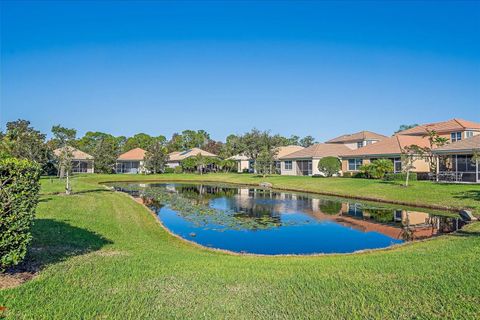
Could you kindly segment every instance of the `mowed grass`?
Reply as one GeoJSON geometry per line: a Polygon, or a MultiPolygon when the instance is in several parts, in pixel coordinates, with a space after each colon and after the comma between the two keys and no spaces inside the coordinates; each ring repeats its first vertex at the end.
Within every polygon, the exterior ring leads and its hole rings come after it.
{"type": "MultiPolygon", "coordinates": [[[[328,186],[340,190],[338,179],[318,179],[279,177],[260,179],[247,175],[210,175],[199,177],[195,175],[147,176],[81,176],[73,180],[75,195],[67,196],[56,194],[64,189],[60,181],[43,179],[42,197],[33,231],[34,238],[27,262],[42,269],[34,279],[18,287],[0,291],[0,305],[7,306],[6,317],[13,319],[186,319],[260,319],[264,318],[333,319],[412,319],[453,318],[474,319],[480,317],[480,223],[471,224],[461,232],[391,249],[360,254],[307,257],[262,257],[230,255],[196,247],[169,235],[149,212],[126,195],[108,190],[98,185],[98,181],[142,179],[200,179],[246,183],[269,181],[278,187],[319,190],[328,186]]],[[[456,199],[456,205],[479,208],[478,199],[456,199]]],[[[452,186],[456,190],[448,192],[451,201],[456,193],[479,189],[474,186],[452,186]]],[[[416,183],[413,187],[433,195],[429,188],[449,188],[430,184],[416,183]]],[[[388,185],[379,196],[395,198],[394,185],[388,185]]],[[[376,185],[361,180],[365,192],[373,194],[376,185]]],[[[402,199],[413,199],[411,191],[406,191],[410,198],[404,194],[402,199]]],[[[344,192],[353,192],[353,186],[344,192]]],[[[424,199],[427,204],[435,200],[424,199]]]]}

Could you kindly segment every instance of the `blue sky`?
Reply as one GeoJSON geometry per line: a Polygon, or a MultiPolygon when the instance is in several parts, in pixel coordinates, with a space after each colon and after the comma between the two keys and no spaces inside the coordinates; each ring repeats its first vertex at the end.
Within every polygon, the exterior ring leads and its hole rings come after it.
{"type": "Polygon", "coordinates": [[[106,2],[36,2],[2,1],[1,6],[1,71],[0,124],[3,129],[6,122],[22,118],[30,120],[35,127],[46,132],[55,124],[76,128],[80,135],[89,130],[129,136],[139,132],[167,135],[186,129],[206,129],[215,139],[223,139],[230,133],[243,133],[255,127],[286,135],[311,135],[322,141],[344,133],[367,130],[390,134],[402,124],[432,122],[458,117],[480,122],[480,2],[473,2],[266,2],[106,2]]]}

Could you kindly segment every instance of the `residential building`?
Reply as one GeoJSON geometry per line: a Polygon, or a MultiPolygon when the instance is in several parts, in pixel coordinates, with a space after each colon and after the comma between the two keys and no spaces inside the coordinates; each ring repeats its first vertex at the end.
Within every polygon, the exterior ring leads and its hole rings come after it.
{"type": "Polygon", "coordinates": [[[201,149],[199,148],[194,148],[183,151],[176,151],[169,154],[169,158],[167,162],[167,167],[174,168],[181,165],[181,161],[182,161],[190,157],[195,156],[201,155],[205,157],[217,157],[217,155],[201,149]]]}
{"type": "MultiPolygon", "coordinates": [[[[388,159],[392,161],[394,166],[394,172],[401,172],[402,170],[401,158],[402,150],[406,147],[412,145],[417,145],[420,147],[429,147],[429,142],[426,137],[420,136],[396,135],[360,149],[350,150],[340,154],[342,161],[342,172],[358,172],[361,166],[369,163],[377,159],[388,159]]],[[[429,166],[427,161],[423,159],[417,159],[413,164],[415,168],[412,172],[429,172],[429,166]]]]}
{"type": "Polygon", "coordinates": [[[146,152],[144,149],[139,148],[135,148],[124,153],[119,156],[116,162],[116,173],[129,173],[133,174],[140,173],[145,173],[144,161],[146,152]]]}
{"type": "Polygon", "coordinates": [[[318,168],[318,164],[321,158],[330,156],[337,157],[342,154],[352,150],[344,144],[340,143],[319,143],[295,152],[291,153],[280,158],[281,163],[280,168],[281,175],[298,175],[303,176],[322,175],[318,168]]]}
{"type": "Polygon", "coordinates": [[[448,179],[452,181],[471,182],[480,183],[480,160],[473,155],[480,155],[480,135],[474,135],[474,136],[452,143],[434,150],[434,153],[437,157],[437,173],[436,180],[444,180],[448,179]],[[451,179],[450,173],[454,174],[453,179],[451,179]]]}
{"type": "Polygon", "coordinates": [[[368,145],[373,144],[389,137],[374,132],[368,131],[361,131],[356,133],[343,135],[327,141],[324,143],[330,143],[343,144],[351,149],[356,149],[364,147],[368,145]]]}
{"type": "MultiPolygon", "coordinates": [[[[237,161],[237,171],[240,173],[245,171],[253,173],[254,171],[254,160],[243,154],[238,154],[227,159],[229,159],[237,161]]],[[[277,153],[275,157],[275,163],[274,163],[277,173],[281,173],[281,163],[280,158],[294,152],[304,149],[304,147],[296,145],[289,145],[287,146],[282,146],[277,148],[277,153]]]]}
{"type": "MultiPolygon", "coordinates": [[[[454,142],[478,135],[480,134],[480,123],[459,119],[452,119],[447,121],[425,124],[421,125],[399,132],[393,136],[367,146],[341,154],[342,162],[342,172],[357,172],[361,166],[377,159],[390,159],[393,163],[395,172],[402,172],[401,155],[405,147],[412,145],[416,145],[420,147],[431,147],[427,137],[428,131],[434,131],[441,137],[447,138],[449,142],[454,142]]],[[[414,163],[414,167],[413,172],[430,172],[429,162],[424,159],[417,159],[414,163]]]]}
{"type": "MultiPolygon", "coordinates": [[[[72,147],[68,146],[65,148],[68,148],[70,153],[73,155],[72,162],[72,173],[94,173],[94,159],[91,155],[72,147]]],[[[59,148],[54,150],[54,154],[57,158],[61,153],[63,148],[59,148]]]]}
{"type": "Polygon", "coordinates": [[[440,136],[446,138],[451,142],[455,142],[480,134],[480,123],[478,123],[466,120],[455,118],[447,121],[425,124],[421,125],[396,133],[402,135],[418,136],[422,136],[426,135],[428,131],[434,131],[440,136]]]}

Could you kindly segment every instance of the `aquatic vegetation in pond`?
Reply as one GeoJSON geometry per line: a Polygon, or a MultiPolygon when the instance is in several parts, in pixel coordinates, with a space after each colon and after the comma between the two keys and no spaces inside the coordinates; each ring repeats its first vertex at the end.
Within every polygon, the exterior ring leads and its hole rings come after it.
{"type": "Polygon", "coordinates": [[[296,254],[353,252],[366,249],[383,248],[406,241],[428,237],[455,230],[461,226],[461,222],[451,214],[439,215],[435,212],[416,208],[408,208],[378,203],[300,193],[285,192],[269,189],[225,185],[164,183],[165,184],[117,184],[115,189],[127,192],[143,199],[144,203],[156,212],[165,227],[180,236],[206,246],[235,251],[268,254],[296,254]]]}

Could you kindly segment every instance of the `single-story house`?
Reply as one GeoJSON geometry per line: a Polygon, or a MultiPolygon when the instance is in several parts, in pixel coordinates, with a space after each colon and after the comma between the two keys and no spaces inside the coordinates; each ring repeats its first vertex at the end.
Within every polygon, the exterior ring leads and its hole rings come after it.
{"type": "Polygon", "coordinates": [[[343,144],[351,149],[358,149],[385,139],[389,137],[374,132],[368,131],[361,131],[356,133],[343,135],[327,141],[324,143],[332,143],[343,144]]]}
{"type": "MultiPolygon", "coordinates": [[[[392,161],[394,165],[394,172],[402,172],[402,167],[401,154],[405,147],[413,145],[416,145],[420,147],[429,147],[429,142],[427,138],[423,136],[413,136],[396,134],[397,135],[359,149],[346,151],[340,154],[342,161],[342,172],[358,172],[361,166],[369,163],[377,159],[388,159],[392,161]]],[[[424,159],[418,159],[414,161],[414,167],[413,172],[429,172],[429,163],[424,159]]]]}
{"type": "Polygon", "coordinates": [[[465,182],[471,182],[480,183],[480,159],[475,159],[474,155],[480,155],[480,135],[474,135],[472,137],[452,143],[436,149],[432,152],[437,156],[437,173],[436,180],[447,180],[465,182]]]}
{"type": "MultiPolygon", "coordinates": [[[[254,160],[243,154],[238,154],[227,159],[238,161],[237,162],[237,170],[240,174],[245,171],[252,173],[254,172],[254,160]]],[[[289,145],[287,146],[282,146],[277,148],[277,153],[275,157],[275,164],[276,170],[279,174],[281,170],[280,168],[281,164],[279,159],[282,157],[294,152],[304,149],[304,147],[296,145],[289,145]]]]}
{"type": "Polygon", "coordinates": [[[342,154],[352,150],[343,144],[331,143],[319,143],[295,152],[291,153],[280,158],[281,163],[280,168],[281,175],[299,175],[301,176],[322,175],[318,168],[318,163],[321,158],[330,156],[337,157],[342,154]]]}
{"type": "MultiPolygon", "coordinates": [[[[94,173],[94,158],[90,155],[73,147],[67,146],[67,147],[73,156],[72,163],[72,173],[94,173]]],[[[61,153],[63,149],[59,148],[54,150],[54,155],[58,157],[61,153]]]]}
{"type": "Polygon", "coordinates": [[[195,156],[201,155],[205,157],[218,157],[217,155],[201,149],[199,148],[194,148],[183,151],[176,151],[169,154],[169,158],[167,162],[167,167],[174,168],[181,165],[181,161],[182,161],[190,157],[195,156]]]}
{"type": "Polygon", "coordinates": [[[124,153],[119,156],[116,162],[116,173],[130,173],[134,174],[139,173],[145,173],[144,161],[146,152],[144,149],[139,148],[135,148],[124,153]]]}

